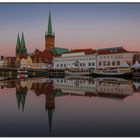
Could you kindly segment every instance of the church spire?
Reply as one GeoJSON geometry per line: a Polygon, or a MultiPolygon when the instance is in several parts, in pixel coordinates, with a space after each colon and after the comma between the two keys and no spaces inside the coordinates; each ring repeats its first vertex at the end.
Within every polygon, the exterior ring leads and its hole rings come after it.
{"type": "Polygon", "coordinates": [[[52,125],[52,121],[53,113],[53,109],[49,108],[48,110],[48,114],[49,126],[50,133],[51,133],[52,125]]]}
{"type": "Polygon", "coordinates": [[[17,55],[21,46],[19,34],[18,32],[17,42],[16,49],[16,53],[17,55]]]}
{"type": "Polygon", "coordinates": [[[53,35],[52,32],[52,27],[51,18],[51,14],[49,10],[49,16],[48,25],[48,29],[47,34],[48,36],[52,36],[53,35]]]}
{"type": "Polygon", "coordinates": [[[25,44],[24,33],[22,31],[21,43],[21,47],[24,48],[25,48],[25,44]]]}

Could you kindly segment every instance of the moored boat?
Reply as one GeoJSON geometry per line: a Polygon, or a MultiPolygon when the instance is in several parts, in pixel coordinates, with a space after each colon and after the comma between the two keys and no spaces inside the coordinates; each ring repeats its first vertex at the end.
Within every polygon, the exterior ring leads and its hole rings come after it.
{"type": "Polygon", "coordinates": [[[91,75],[92,73],[93,72],[89,69],[69,69],[65,70],[65,75],[74,75],[72,76],[79,75],[91,75]]]}
{"type": "Polygon", "coordinates": [[[96,77],[97,76],[113,76],[117,77],[117,76],[121,77],[125,77],[132,76],[132,74],[133,74],[131,69],[129,68],[119,68],[115,69],[110,69],[98,70],[94,70],[92,74],[92,75],[96,77]]]}
{"type": "Polygon", "coordinates": [[[24,78],[28,78],[28,70],[24,68],[20,68],[19,70],[18,68],[17,74],[17,78],[24,79],[24,78]]]}

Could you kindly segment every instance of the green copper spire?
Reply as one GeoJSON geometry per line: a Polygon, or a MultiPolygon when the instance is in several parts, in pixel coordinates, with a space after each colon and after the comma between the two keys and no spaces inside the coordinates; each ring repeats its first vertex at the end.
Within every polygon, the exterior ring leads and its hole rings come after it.
{"type": "Polygon", "coordinates": [[[22,93],[21,100],[22,107],[22,111],[24,111],[25,103],[26,97],[26,93],[22,93]]]}
{"type": "Polygon", "coordinates": [[[18,53],[21,46],[19,34],[18,35],[17,40],[16,51],[16,55],[18,53]]]}
{"type": "Polygon", "coordinates": [[[24,33],[22,31],[21,43],[21,47],[24,48],[25,48],[25,44],[24,33]]]}
{"type": "Polygon", "coordinates": [[[52,29],[51,18],[51,14],[49,10],[49,15],[48,28],[47,34],[48,36],[52,36],[52,29]]]}
{"type": "Polygon", "coordinates": [[[48,110],[48,114],[49,126],[50,133],[51,133],[52,123],[53,111],[54,110],[49,108],[48,110]]]}
{"type": "Polygon", "coordinates": [[[20,98],[21,98],[19,93],[20,92],[16,91],[16,96],[17,100],[18,110],[20,109],[20,98]]]}
{"type": "Polygon", "coordinates": [[[18,33],[17,42],[16,48],[18,49],[19,48],[21,44],[20,43],[20,38],[18,33]]]}

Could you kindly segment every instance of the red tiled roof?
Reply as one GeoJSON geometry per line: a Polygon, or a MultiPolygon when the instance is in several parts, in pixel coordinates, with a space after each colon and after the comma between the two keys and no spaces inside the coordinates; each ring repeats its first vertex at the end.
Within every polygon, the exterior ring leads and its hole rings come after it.
{"type": "Polygon", "coordinates": [[[97,50],[98,55],[107,54],[112,54],[121,53],[125,53],[130,52],[126,50],[122,47],[117,47],[119,48],[113,48],[101,49],[97,50]]]}
{"type": "Polygon", "coordinates": [[[85,54],[92,54],[96,53],[96,50],[94,50],[90,48],[88,49],[77,49],[71,50],[70,54],[71,53],[76,53],[81,52],[85,52],[85,54]]]}
{"type": "Polygon", "coordinates": [[[31,57],[33,61],[33,62],[40,63],[38,62],[43,63],[48,63],[46,62],[50,63],[52,61],[53,57],[53,55],[47,50],[41,51],[37,49],[36,49],[34,53],[31,57]]]}

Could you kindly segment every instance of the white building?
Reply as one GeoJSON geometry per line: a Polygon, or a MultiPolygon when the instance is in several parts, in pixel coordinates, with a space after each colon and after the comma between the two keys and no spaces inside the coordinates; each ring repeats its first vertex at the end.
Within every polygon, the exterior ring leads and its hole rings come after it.
{"type": "Polygon", "coordinates": [[[0,59],[0,67],[6,66],[5,65],[6,61],[4,60],[6,59],[0,59]]]}
{"type": "Polygon", "coordinates": [[[53,60],[54,66],[54,68],[59,69],[74,68],[97,69],[114,68],[126,67],[127,64],[128,68],[130,66],[133,64],[134,54],[136,53],[125,50],[123,47],[117,47],[115,48],[109,48],[94,50],[90,49],[86,49],[74,50],[70,53],[65,53],[58,57],[54,57],[54,62],[53,60]]]}
{"type": "Polygon", "coordinates": [[[126,50],[122,47],[115,47],[117,48],[113,48],[99,49],[97,50],[97,54],[98,54],[96,59],[97,61],[95,62],[97,62],[96,66],[97,64],[97,69],[113,68],[117,68],[124,67],[125,64],[125,67],[127,63],[129,67],[130,66],[133,64],[134,52],[130,52],[126,50]]]}
{"type": "Polygon", "coordinates": [[[60,57],[54,57],[53,62],[55,70],[56,69],[76,68],[89,69],[95,69],[96,67],[96,54],[94,50],[90,49],[82,49],[78,50],[75,50],[69,53],[62,54],[60,57]]]}
{"type": "Polygon", "coordinates": [[[122,79],[114,78],[108,78],[90,79],[91,80],[85,79],[62,79],[58,78],[60,79],[54,79],[53,82],[54,90],[61,90],[62,93],[72,94],[76,95],[80,95],[84,96],[89,94],[88,93],[93,96],[109,97],[114,98],[114,97],[119,98],[124,98],[133,94],[133,85],[131,81],[122,79]]]}

